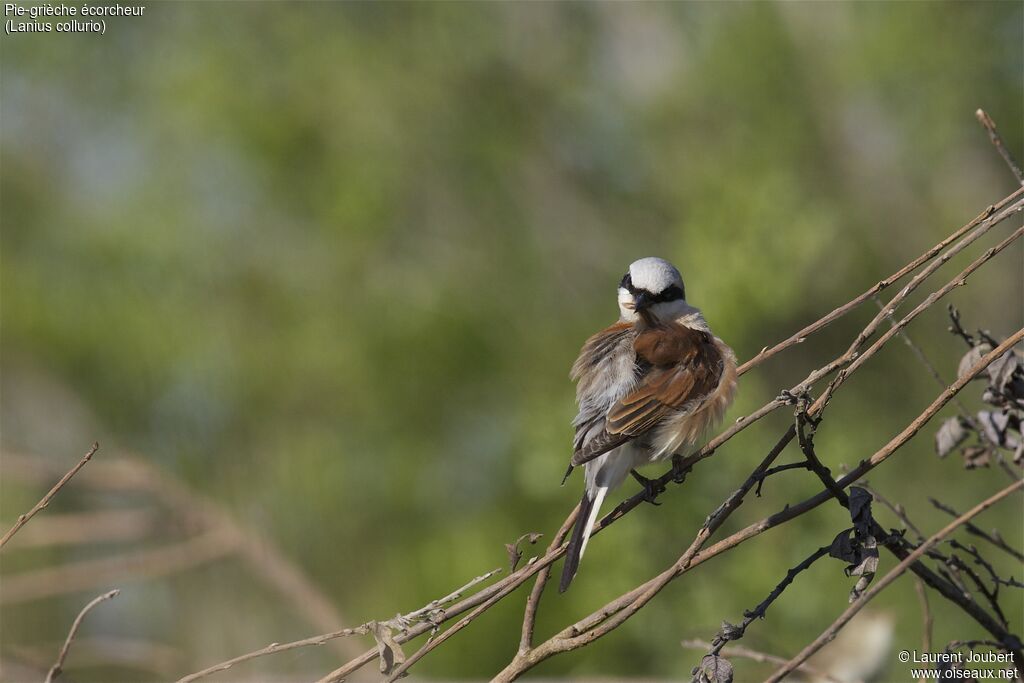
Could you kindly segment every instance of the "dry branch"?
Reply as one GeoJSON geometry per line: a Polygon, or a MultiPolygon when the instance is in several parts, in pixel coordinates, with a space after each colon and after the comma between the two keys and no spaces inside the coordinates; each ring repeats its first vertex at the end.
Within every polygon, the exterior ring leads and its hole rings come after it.
{"type": "Polygon", "coordinates": [[[990,140],[995,147],[1019,182],[1024,186],[1024,173],[1014,159],[997,131],[995,123],[987,113],[982,109],[976,110],[976,117],[989,134],[990,140]]]}
{"type": "MultiPolygon", "coordinates": [[[[52,683],[61,673],[72,643],[83,620],[87,613],[102,602],[110,599],[118,595],[120,591],[118,589],[114,589],[95,598],[85,606],[74,620],[56,661],[49,671],[44,683],[52,683]]],[[[99,447],[95,444],[92,452],[99,447]]]]}
{"type": "Polygon", "coordinates": [[[100,446],[95,442],[90,449],[78,463],[62,477],[38,503],[27,513],[20,515],[15,524],[0,539],[0,549],[4,546],[30,519],[41,510],[47,507],[51,500],[85,464],[89,462],[100,446]]]}
{"type": "MultiPolygon", "coordinates": [[[[263,656],[303,647],[321,645],[331,640],[354,635],[365,635],[372,632],[376,621],[370,621],[356,627],[344,629],[284,644],[273,643],[261,649],[244,654],[183,677],[176,683],[190,683],[215,673],[229,669],[237,664],[263,656]]],[[[445,605],[456,600],[469,590],[500,572],[499,568],[472,579],[465,585],[442,598],[432,601],[423,607],[404,615],[400,615],[393,620],[397,625],[428,619],[445,605]]]]}
{"type": "Polygon", "coordinates": [[[930,652],[932,647],[932,633],[934,621],[932,615],[925,585],[920,578],[915,577],[915,589],[921,606],[922,618],[922,651],[926,652],[930,652]]]}
{"type": "Polygon", "coordinates": [[[860,295],[770,348],[766,348],[739,367],[738,372],[741,375],[785,349],[805,341],[808,336],[832,323],[891,285],[929,261],[949,245],[1022,194],[1019,190],[996,204],[989,207],[974,219],[885,279],[881,280],[860,295]]]}
{"type": "MultiPolygon", "coordinates": [[[[533,635],[539,603],[550,574],[550,565],[543,568],[537,575],[533,588],[525,606],[520,641],[520,653],[528,650],[533,645],[533,635]]],[[[579,504],[573,513],[569,516],[556,534],[546,552],[550,553],[560,547],[575,524],[576,518],[579,513],[579,504]]]]}
{"type": "MultiPolygon", "coordinates": [[[[1024,554],[1006,543],[1000,536],[986,532],[970,522],[965,525],[965,530],[969,533],[984,539],[995,547],[1005,552],[1021,562],[1024,562],[1024,554]]],[[[933,498],[928,498],[933,506],[951,516],[955,518],[959,516],[959,513],[951,507],[933,498]]]]}
{"type": "MultiPolygon", "coordinates": [[[[982,502],[929,538],[906,557],[895,567],[867,590],[844,611],[836,621],[808,646],[766,679],[766,683],[778,683],[827,643],[831,641],[846,624],[870,601],[902,574],[915,562],[947,536],[974,517],[1012,493],[1024,488],[1024,480],[1019,480],[982,502]]],[[[1019,661],[1017,667],[1022,665],[1019,661]]]]}

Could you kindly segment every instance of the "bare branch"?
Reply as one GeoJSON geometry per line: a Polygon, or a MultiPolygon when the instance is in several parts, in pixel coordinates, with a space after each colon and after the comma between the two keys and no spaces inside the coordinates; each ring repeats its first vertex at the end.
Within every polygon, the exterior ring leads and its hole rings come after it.
{"type": "Polygon", "coordinates": [[[914,533],[918,541],[922,541],[926,538],[920,530],[910,519],[902,505],[890,501],[876,490],[869,486],[867,480],[861,480],[855,484],[869,492],[874,500],[880,503],[891,511],[903,524],[905,528],[914,533]]]}
{"type": "Polygon", "coordinates": [[[931,613],[930,606],[925,585],[920,578],[915,577],[915,589],[921,606],[922,618],[922,652],[931,652],[932,642],[933,618],[931,613]]]}
{"type": "MultiPolygon", "coordinates": [[[[95,598],[85,606],[74,620],[56,661],[49,671],[45,680],[46,683],[52,683],[61,673],[72,643],[86,614],[99,604],[118,595],[120,591],[118,589],[114,589],[95,598]]],[[[89,455],[97,449],[99,445],[95,445],[89,455]]],[[[70,479],[72,473],[66,478],[70,479]]]]}
{"type": "Polygon", "coordinates": [[[4,546],[30,519],[41,510],[47,507],[51,500],[85,464],[89,462],[94,454],[98,451],[99,446],[98,442],[94,444],[79,462],[61,478],[39,502],[27,513],[20,515],[15,524],[0,539],[0,549],[4,546]]]}
{"type": "Polygon", "coordinates": [[[760,497],[764,480],[773,475],[786,471],[796,469],[811,470],[811,465],[806,459],[802,461],[788,463],[781,465],[772,467],[758,475],[758,481],[755,491],[755,496],[760,497]]]}
{"type": "Polygon", "coordinates": [[[807,337],[825,327],[857,307],[872,296],[885,289],[933,258],[950,244],[1021,196],[1019,190],[996,204],[989,207],[970,222],[885,279],[881,280],[856,298],[841,306],[774,346],[766,348],[738,368],[740,375],[756,366],[785,349],[805,341],[807,337]]]}
{"type": "MultiPolygon", "coordinates": [[[[753,621],[764,618],[768,608],[785,590],[789,586],[799,573],[807,569],[820,558],[829,554],[830,546],[823,546],[816,550],[800,563],[789,570],[786,575],[769,594],[766,598],[753,609],[744,612],[744,618],[740,624],[735,625],[724,622],[722,628],[716,635],[707,651],[707,656],[719,655],[727,642],[738,640],[744,637],[746,630],[753,621]]],[[[699,667],[694,669],[694,674],[698,672],[699,667]]]]}
{"type": "Polygon", "coordinates": [[[975,342],[973,335],[969,334],[962,326],[960,320],[960,314],[958,310],[953,304],[948,304],[947,309],[951,321],[951,325],[948,329],[950,332],[964,340],[969,348],[974,348],[975,342]]]}
{"type": "MultiPolygon", "coordinates": [[[[986,532],[973,524],[969,523],[965,525],[965,530],[969,533],[984,539],[995,547],[1000,549],[1009,554],[1018,560],[1024,563],[1024,554],[1009,545],[1000,537],[986,532]]],[[[951,507],[933,498],[928,498],[933,506],[951,516],[956,517],[960,514],[951,507]]]]}
{"type": "Polygon", "coordinates": [[[802,651],[766,679],[766,683],[778,683],[827,643],[831,641],[846,624],[871,600],[900,576],[915,562],[947,536],[974,517],[1009,495],[1024,487],[1024,480],[1019,480],[977,505],[926,540],[883,577],[877,581],[849,606],[831,626],[802,651]]]}
{"type": "Polygon", "coordinates": [[[229,669],[237,664],[266,655],[273,654],[305,646],[320,645],[332,639],[358,634],[363,635],[369,633],[369,627],[367,623],[357,627],[338,631],[284,644],[273,643],[262,649],[245,654],[212,666],[179,679],[178,683],[189,683],[217,672],[229,669]]]}
{"type": "MultiPolygon", "coordinates": [[[[537,575],[533,588],[525,606],[519,651],[524,652],[531,648],[538,607],[547,581],[550,575],[550,565],[543,568],[537,575]]],[[[576,518],[579,513],[579,503],[575,511],[565,521],[562,526],[556,534],[546,552],[550,553],[559,547],[565,540],[575,523],[576,518]]]]}
{"type": "Polygon", "coordinates": [[[986,130],[992,143],[995,147],[1019,182],[1024,186],[1024,173],[1014,159],[996,129],[995,123],[991,118],[984,110],[979,108],[976,112],[976,117],[981,124],[986,130]]]}
{"type": "MultiPolygon", "coordinates": [[[[392,671],[387,679],[388,683],[395,681],[405,676],[408,669],[423,657],[462,629],[512,591],[518,586],[512,586],[496,594],[478,606],[437,638],[429,641],[403,663],[392,671]]],[[[320,683],[327,680],[326,676],[320,683]]],[[[537,559],[533,558],[531,563],[537,559]]]]}
{"type": "MultiPolygon", "coordinates": [[[[356,627],[344,629],[284,644],[273,643],[264,648],[244,654],[183,677],[176,683],[190,683],[220,671],[227,670],[240,663],[263,656],[303,647],[321,645],[333,639],[371,633],[373,622],[367,622],[356,627]]],[[[496,569],[475,578],[462,587],[442,598],[433,601],[418,610],[396,617],[395,621],[399,623],[410,623],[429,618],[432,613],[458,598],[467,591],[501,571],[496,569]]]]}
{"type": "MultiPolygon", "coordinates": [[[[948,384],[942,377],[937,368],[933,365],[924,352],[911,338],[905,329],[900,329],[899,335],[915,356],[926,369],[930,375],[941,388],[945,388],[948,384]]],[[[954,401],[962,417],[967,420],[973,422],[973,419],[966,407],[957,396],[954,401]]],[[[885,311],[885,306],[877,296],[873,298],[880,311],[885,311]]],[[[895,325],[895,322],[890,318],[889,320],[891,325],[895,325]]]]}

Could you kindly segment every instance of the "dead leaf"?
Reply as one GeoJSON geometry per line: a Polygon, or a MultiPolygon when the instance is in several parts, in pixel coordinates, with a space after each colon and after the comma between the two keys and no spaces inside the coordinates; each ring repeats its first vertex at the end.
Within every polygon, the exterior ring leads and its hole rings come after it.
{"type": "Polygon", "coordinates": [[[863,487],[850,487],[849,508],[854,527],[841,532],[834,538],[828,554],[847,563],[844,573],[848,576],[860,577],[851,591],[849,598],[851,602],[861,595],[873,578],[878,566],[879,555],[876,538],[872,535],[873,519],[870,506],[872,499],[871,495],[863,487]]]}
{"type": "Polygon", "coordinates": [[[876,539],[870,535],[864,542],[861,547],[862,560],[856,566],[847,569],[847,576],[859,576],[858,580],[850,592],[849,599],[851,603],[861,596],[873,579],[878,568],[879,556],[876,539]]]}
{"type": "Polygon", "coordinates": [[[852,486],[849,495],[849,508],[851,519],[856,526],[862,526],[865,522],[870,525],[871,517],[871,513],[870,506],[873,499],[870,493],[862,487],[852,486]]]}
{"type": "Polygon", "coordinates": [[[1004,392],[1013,380],[1015,374],[1019,372],[1021,368],[1021,358],[1011,350],[992,362],[987,369],[991,386],[1000,392],[1004,392]]]}
{"type": "Polygon", "coordinates": [[[846,529],[838,534],[834,539],[829,550],[829,555],[834,558],[845,561],[849,564],[854,564],[856,561],[856,555],[851,535],[852,529],[846,529]]]}
{"type": "Polygon", "coordinates": [[[702,658],[697,679],[701,683],[732,683],[733,679],[733,666],[724,658],[717,655],[707,655],[702,658]]]}
{"type": "Polygon", "coordinates": [[[1004,444],[1004,433],[1008,420],[1004,414],[987,411],[979,411],[977,414],[977,420],[985,436],[991,444],[1000,445],[1004,444]]]}
{"type": "Polygon", "coordinates": [[[506,543],[505,547],[508,554],[510,565],[510,572],[514,572],[518,564],[522,557],[522,551],[519,550],[516,544],[512,543],[506,543]]]}
{"type": "Polygon", "coordinates": [[[380,662],[380,672],[387,675],[396,667],[405,662],[406,657],[400,646],[393,638],[391,628],[378,622],[371,622],[371,630],[377,645],[380,662]]]}
{"type": "Polygon", "coordinates": [[[965,440],[969,435],[967,430],[960,417],[952,417],[945,420],[940,427],[935,436],[935,444],[938,457],[943,458],[951,452],[965,440]]]}
{"type": "Polygon", "coordinates": [[[982,343],[975,346],[966,353],[960,361],[958,368],[958,380],[967,375],[973,366],[986,354],[993,349],[988,343],[982,343]]]}
{"type": "Polygon", "coordinates": [[[505,547],[509,557],[510,563],[510,572],[514,572],[523,554],[519,547],[521,543],[525,540],[532,545],[536,543],[539,539],[543,537],[543,534],[536,532],[530,532],[521,536],[513,543],[506,543],[505,547]]]}

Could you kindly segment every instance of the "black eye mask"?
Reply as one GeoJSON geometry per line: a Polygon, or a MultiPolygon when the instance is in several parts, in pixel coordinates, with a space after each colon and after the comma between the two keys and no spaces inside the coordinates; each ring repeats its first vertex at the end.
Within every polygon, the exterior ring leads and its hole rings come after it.
{"type": "MultiPolygon", "coordinates": [[[[685,299],[685,292],[684,287],[673,285],[656,295],[648,293],[652,301],[658,303],[685,299]]],[[[635,296],[640,290],[634,287],[630,273],[627,272],[622,279],[619,286],[625,289],[635,296]]]]}

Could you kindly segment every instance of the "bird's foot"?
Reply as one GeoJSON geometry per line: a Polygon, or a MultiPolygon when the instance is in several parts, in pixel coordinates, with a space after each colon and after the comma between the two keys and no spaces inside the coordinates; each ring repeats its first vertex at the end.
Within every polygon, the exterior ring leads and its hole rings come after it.
{"type": "Polygon", "coordinates": [[[673,481],[677,484],[682,484],[685,480],[690,468],[688,465],[687,467],[683,456],[679,454],[675,454],[672,456],[673,474],[673,481]]]}
{"type": "Polygon", "coordinates": [[[665,487],[656,480],[650,479],[641,475],[635,470],[630,470],[630,473],[644,489],[644,500],[656,506],[661,505],[656,499],[659,494],[665,491],[665,487]]]}

